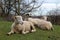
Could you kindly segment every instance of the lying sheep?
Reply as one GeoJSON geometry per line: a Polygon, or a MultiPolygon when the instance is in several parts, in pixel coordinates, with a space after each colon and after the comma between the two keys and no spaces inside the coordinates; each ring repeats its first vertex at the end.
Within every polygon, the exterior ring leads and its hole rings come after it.
{"type": "Polygon", "coordinates": [[[42,29],[53,30],[54,29],[51,22],[40,19],[36,18],[28,18],[28,21],[32,22],[33,24],[38,26],[38,27],[42,29]]]}
{"type": "Polygon", "coordinates": [[[42,16],[41,20],[42,19],[47,21],[47,16],[42,16]]]}
{"type": "Polygon", "coordinates": [[[21,31],[23,35],[24,34],[31,32],[35,32],[36,30],[33,24],[32,23],[32,22],[27,21],[23,21],[21,16],[17,16],[16,15],[15,20],[11,27],[11,31],[7,34],[9,35],[15,32],[16,33],[20,33],[21,31]]]}

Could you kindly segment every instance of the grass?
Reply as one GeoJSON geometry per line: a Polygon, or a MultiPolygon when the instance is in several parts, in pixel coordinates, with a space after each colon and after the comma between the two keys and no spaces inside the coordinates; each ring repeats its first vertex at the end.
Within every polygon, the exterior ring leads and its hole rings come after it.
{"type": "Polygon", "coordinates": [[[54,31],[40,30],[42,29],[36,28],[38,30],[34,33],[30,33],[25,35],[21,34],[15,34],[8,36],[5,34],[8,33],[10,31],[10,27],[12,23],[13,22],[1,21],[0,22],[0,40],[60,40],[60,26],[58,25],[53,25],[54,27],[54,31]]]}

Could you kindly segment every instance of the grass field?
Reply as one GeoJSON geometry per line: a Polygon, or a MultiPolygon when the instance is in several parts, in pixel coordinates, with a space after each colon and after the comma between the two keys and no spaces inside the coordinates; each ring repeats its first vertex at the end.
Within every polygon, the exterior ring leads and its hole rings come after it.
{"type": "Polygon", "coordinates": [[[0,22],[0,40],[60,40],[60,26],[58,25],[53,25],[54,27],[54,31],[46,31],[45,29],[45,31],[38,28],[35,28],[38,30],[34,33],[30,33],[25,35],[21,34],[14,34],[10,36],[7,36],[6,33],[8,33],[10,31],[10,27],[12,23],[13,22],[1,21],[0,22]]]}

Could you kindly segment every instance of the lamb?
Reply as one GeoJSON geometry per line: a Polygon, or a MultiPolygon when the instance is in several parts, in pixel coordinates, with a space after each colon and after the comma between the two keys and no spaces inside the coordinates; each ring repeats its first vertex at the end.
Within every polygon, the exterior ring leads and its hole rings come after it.
{"type": "Polygon", "coordinates": [[[38,26],[39,28],[44,29],[50,30],[54,30],[54,29],[51,22],[40,19],[36,18],[28,18],[28,21],[32,22],[33,24],[38,26]]]}
{"type": "Polygon", "coordinates": [[[32,22],[28,21],[24,21],[22,20],[22,16],[15,16],[15,20],[11,27],[11,31],[7,34],[9,35],[15,32],[15,33],[19,33],[22,32],[22,34],[26,34],[30,32],[35,32],[36,30],[32,22]]]}

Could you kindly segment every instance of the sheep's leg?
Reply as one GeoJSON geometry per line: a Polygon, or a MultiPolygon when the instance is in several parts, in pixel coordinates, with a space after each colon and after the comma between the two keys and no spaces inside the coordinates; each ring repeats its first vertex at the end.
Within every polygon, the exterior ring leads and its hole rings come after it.
{"type": "Polygon", "coordinates": [[[28,31],[26,31],[26,34],[30,32],[28,31]]]}
{"type": "Polygon", "coordinates": [[[52,26],[51,28],[52,32],[54,29],[52,26]]]}
{"type": "Polygon", "coordinates": [[[14,30],[12,30],[7,34],[10,35],[14,33],[14,30]]]}
{"type": "Polygon", "coordinates": [[[23,27],[22,34],[26,34],[30,32],[29,31],[25,31],[25,27],[24,29],[23,27]]]}
{"type": "Polygon", "coordinates": [[[23,31],[22,34],[26,34],[30,32],[28,31],[23,31]]]}
{"type": "Polygon", "coordinates": [[[8,35],[10,35],[14,33],[15,32],[16,32],[14,28],[15,27],[12,27],[10,32],[8,32],[8,35]]]}
{"type": "Polygon", "coordinates": [[[31,32],[35,32],[36,30],[33,24],[31,24],[32,28],[31,32]]]}
{"type": "Polygon", "coordinates": [[[31,32],[35,32],[37,30],[31,30],[31,32]]]}
{"type": "Polygon", "coordinates": [[[25,28],[22,29],[22,34],[27,34],[25,32],[25,28]]]}
{"type": "Polygon", "coordinates": [[[15,23],[13,23],[11,27],[11,31],[8,33],[6,34],[9,35],[11,34],[14,33],[14,29],[15,23]]]}

